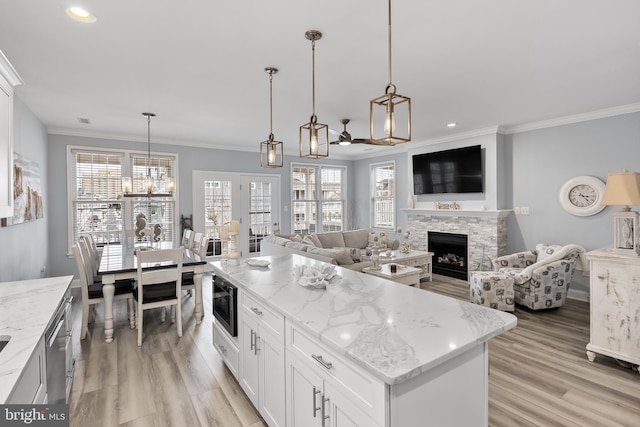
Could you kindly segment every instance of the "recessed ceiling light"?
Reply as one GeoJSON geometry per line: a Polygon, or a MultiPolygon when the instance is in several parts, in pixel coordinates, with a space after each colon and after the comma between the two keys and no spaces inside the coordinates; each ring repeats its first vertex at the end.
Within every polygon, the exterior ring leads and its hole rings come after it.
{"type": "Polygon", "coordinates": [[[453,122],[449,122],[451,123],[447,123],[447,127],[452,128],[457,126],[457,123],[453,122]]]}
{"type": "Polygon", "coordinates": [[[66,9],[67,15],[73,19],[80,22],[87,23],[93,23],[97,21],[97,17],[90,12],[82,8],[78,7],[70,7],[66,9]]]}

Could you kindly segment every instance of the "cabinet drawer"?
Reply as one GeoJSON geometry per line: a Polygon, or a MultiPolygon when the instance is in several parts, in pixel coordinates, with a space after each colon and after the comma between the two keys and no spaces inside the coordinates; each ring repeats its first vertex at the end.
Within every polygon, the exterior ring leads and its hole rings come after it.
{"type": "Polygon", "coordinates": [[[225,363],[236,379],[238,378],[239,354],[238,348],[222,329],[213,320],[213,342],[214,346],[223,359],[225,363]]]}
{"type": "Polygon", "coordinates": [[[279,342],[284,344],[284,316],[267,307],[243,291],[241,294],[241,307],[245,310],[245,314],[266,326],[270,331],[279,341],[279,342]]]}
{"type": "Polygon", "coordinates": [[[383,420],[385,415],[387,388],[384,382],[367,373],[362,369],[326,347],[315,338],[311,337],[294,325],[287,322],[287,349],[293,352],[314,365],[329,376],[331,381],[346,397],[376,420],[383,420]]]}

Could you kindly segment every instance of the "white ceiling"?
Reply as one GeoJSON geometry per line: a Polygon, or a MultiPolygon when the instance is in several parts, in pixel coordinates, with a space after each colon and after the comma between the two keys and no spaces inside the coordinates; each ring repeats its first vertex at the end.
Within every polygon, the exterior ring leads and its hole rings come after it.
{"type": "MultiPolygon", "coordinates": [[[[152,142],[157,142],[256,151],[269,132],[267,65],[280,68],[274,79],[274,134],[285,143],[285,153],[298,154],[298,127],[309,121],[311,110],[311,43],[303,37],[306,30],[316,29],[324,33],[316,48],[316,110],[318,121],[341,131],[340,118],[351,118],[348,129],[354,138],[368,138],[369,100],[383,94],[387,81],[387,2],[383,0],[256,0],[234,1],[188,0],[76,0],[99,18],[95,24],[80,24],[67,17],[64,10],[75,2],[64,0],[1,0],[0,5],[0,47],[26,83],[15,92],[52,133],[146,141],[146,110],[157,114],[151,125],[152,142]],[[79,118],[88,118],[91,124],[81,124],[79,118]]],[[[640,0],[393,0],[393,80],[400,94],[412,97],[414,143],[496,126],[511,127],[640,103],[640,0]],[[445,126],[451,120],[460,124],[452,130],[445,126]]],[[[366,149],[381,153],[389,147],[331,146],[331,157],[356,158],[366,149]]]]}

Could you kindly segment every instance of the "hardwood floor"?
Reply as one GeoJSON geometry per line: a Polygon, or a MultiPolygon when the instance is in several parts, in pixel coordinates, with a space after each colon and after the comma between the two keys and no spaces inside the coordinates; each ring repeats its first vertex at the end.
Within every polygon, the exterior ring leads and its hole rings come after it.
{"type": "MultiPolygon", "coordinates": [[[[79,340],[80,322],[79,294],[74,303],[74,347],[76,370],[70,401],[70,426],[225,426],[266,426],[220,358],[211,342],[211,277],[207,275],[203,286],[205,317],[201,325],[196,326],[193,318],[194,300],[188,297],[183,303],[183,338],[178,338],[174,324],[160,322],[157,309],[145,312],[143,346],[136,346],[136,331],[129,328],[124,301],[116,303],[114,343],[104,344],[102,305],[98,306],[86,340],[79,340]]],[[[493,427],[532,426],[640,426],[640,374],[620,366],[612,359],[599,355],[593,363],[587,361],[585,346],[589,338],[589,305],[584,302],[569,300],[562,308],[545,312],[535,312],[517,306],[518,327],[490,341],[489,425],[493,427]]],[[[421,283],[424,289],[468,301],[468,286],[466,282],[434,275],[434,281],[421,283]]],[[[415,426],[429,425],[420,419],[415,426]]]]}

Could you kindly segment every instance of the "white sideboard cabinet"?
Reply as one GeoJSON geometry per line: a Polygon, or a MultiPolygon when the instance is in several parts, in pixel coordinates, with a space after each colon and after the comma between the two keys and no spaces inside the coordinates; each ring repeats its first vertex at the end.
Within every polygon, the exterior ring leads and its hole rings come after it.
{"type": "Polygon", "coordinates": [[[590,340],[586,347],[589,360],[594,361],[597,354],[605,355],[640,366],[640,325],[639,321],[640,309],[640,258],[632,250],[628,254],[617,252],[612,249],[607,248],[588,252],[587,257],[590,263],[590,340]]]}
{"type": "Polygon", "coordinates": [[[14,215],[13,208],[13,106],[14,86],[19,85],[23,83],[19,76],[4,54],[0,50],[0,178],[0,218],[10,217],[14,215]]]}

